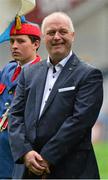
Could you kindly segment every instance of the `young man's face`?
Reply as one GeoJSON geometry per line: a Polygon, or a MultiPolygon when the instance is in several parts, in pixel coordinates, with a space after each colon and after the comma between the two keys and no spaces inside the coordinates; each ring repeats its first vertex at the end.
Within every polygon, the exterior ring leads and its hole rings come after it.
{"type": "Polygon", "coordinates": [[[36,50],[38,46],[39,48],[39,41],[36,41],[36,43],[32,43],[28,35],[14,35],[10,37],[10,47],[12,55],[12,57],[15,59],[13,60],[20,61],[21,64],[23,64],[27,63],[32,60],[34,60],[34,54],[36,57],[36,50]]]}

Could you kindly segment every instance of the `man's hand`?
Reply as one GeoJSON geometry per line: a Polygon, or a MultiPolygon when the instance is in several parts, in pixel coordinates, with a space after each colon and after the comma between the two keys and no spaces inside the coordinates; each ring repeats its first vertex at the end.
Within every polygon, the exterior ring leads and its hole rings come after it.
{"type": "Polygon", "coordinates": [[[50,173],[49,166],[47,162],[47,161],[44,160],[41,155],[37,153],[38,152],[31,150],[33,151],[31,151],[26,154],[25,153],[24,160],[25,164],[28,169],[33,173],[37,175],[41,175],[45,173],[46,171],[46,173],[50,173]]]}

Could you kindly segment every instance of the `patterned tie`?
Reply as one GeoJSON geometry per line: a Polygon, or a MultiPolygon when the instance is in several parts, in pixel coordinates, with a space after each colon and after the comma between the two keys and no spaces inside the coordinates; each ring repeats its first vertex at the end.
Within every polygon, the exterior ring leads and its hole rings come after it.
{"type": "Polygon", "coordinates": [[[17,66],[17,68],[15,70],[11,80],[13,82],[17,77],[20,73],[21,71],[21,66],[17,66]]]}

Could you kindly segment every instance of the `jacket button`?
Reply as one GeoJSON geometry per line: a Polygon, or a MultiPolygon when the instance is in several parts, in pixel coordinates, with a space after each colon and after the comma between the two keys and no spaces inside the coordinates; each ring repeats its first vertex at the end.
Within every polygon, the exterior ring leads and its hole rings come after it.
{"type": "Polygon", "coordinates": [[[9,107],[9,103],[7,101],[5,104],[6,107],[9,107]]]}
{"type": "Polygon", "coordinates": [[[14,92],[10,91],[9,90],[9,94],[12,94],[14,92]]]}

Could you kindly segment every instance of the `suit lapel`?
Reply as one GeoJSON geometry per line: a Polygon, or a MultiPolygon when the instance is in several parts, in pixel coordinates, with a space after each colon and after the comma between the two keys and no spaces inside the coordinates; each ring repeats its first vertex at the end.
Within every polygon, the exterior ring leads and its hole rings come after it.
{"type": "Polygon", "coordinates": [[[68,77],[68,75],[69,77],[71,73],[72,75],[72,73],[76,67],[79,61],[77,57],[76,58],[75,54],[73,54],[68,61],[64,67],[57,80],[55,83],[53,88],[49,96],[46,104],[43,110],[41,117],[42,117],[42,116],[45,112],[53,100],[55,96],[58,91],[58,90],[68,77]]]}
{"type": "Polygon", "coordinates": [[[36,89],[36,99],[35,103],[36,101],[35,105],[36,115],[36,120],[38,118],[40,110],[42,99],[45,85],[47,73],[48,69],[46,61],[42,61],[40,66],[39,69],[38,76],[39,76],[38,80],[39,78],[38,82],[38,86],[37,84],[37,80],[36,83],[36,87],[35,85],[36,89]]]}

